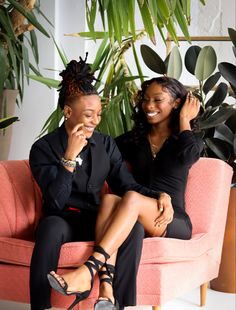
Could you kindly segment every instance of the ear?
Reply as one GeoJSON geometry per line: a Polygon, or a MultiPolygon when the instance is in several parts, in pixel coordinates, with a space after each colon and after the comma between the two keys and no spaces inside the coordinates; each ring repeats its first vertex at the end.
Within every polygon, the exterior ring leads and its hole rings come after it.
{"type": "Polygon", "coordinates": [[[69,105],[65,105],[63,110],[64,114],[64,115],[67,119],[70,118],[71,114],[72,114],[72,110],[70,106],[69,105]]]}
{"type": "Polygon", "coordinates": [[[178,108],[181,101],[181,100],[182,99],[178,98],[174,101],[173,106],[173,108],[176,109],[178,108]]]}

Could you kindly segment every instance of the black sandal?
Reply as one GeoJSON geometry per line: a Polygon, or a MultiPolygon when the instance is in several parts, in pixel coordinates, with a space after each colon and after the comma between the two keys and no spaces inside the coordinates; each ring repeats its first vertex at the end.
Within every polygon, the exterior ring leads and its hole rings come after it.
{"type": "Polygon", "coordinates": [[[105,262],[102,262],[94,257],[95,256],[90,256],[86,262],[83,264],[89,269],[91,276],[91,286],[90,290],[87,290],[83,292],[73,292],[67,291],[68,287],[68,284],[64,280],[62,276],[61,278],[65,284],[63,286],[54,275],[50,273],[47,276],[51,287],[60,293],[64,295],[70,296],[71,295],[76,295],[76,297],[73,303],[69,306],[68,310],[72,310],[75,306],[77,304],[88,297],[92,289],[94,281],[94,277],[95,273],[94,274],[93,269],[95,272],[99,271],[106,262],[106,260],[110,258],[109,254],[107,254],[103,248],[99,246],[95,246],[94,251],[99,253],[103,255],[105,259],[105,262]]]}
{"type": "MultiPolygon", "coordinates": [[[[104,282],[105,282],[111,285],[112,286],[115,271],[115,267],[113,265],[105,263],[104,266],[107,269],[105,270],[99,270],[98,274],[100,279],[100,284],[104,282]],[[104,278],[100,278],[105,275],[105,276],[108,276],[104,278]]],[[[118,300],[115,300],[115,305],[110,298],[105,298],[104,296],[104,299],[98,299],[94,305],[94,310],[119,310],[118,300]]]]}

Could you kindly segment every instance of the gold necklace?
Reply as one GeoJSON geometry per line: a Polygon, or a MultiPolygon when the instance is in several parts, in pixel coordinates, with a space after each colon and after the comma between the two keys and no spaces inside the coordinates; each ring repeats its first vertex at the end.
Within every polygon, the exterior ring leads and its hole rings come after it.
{"type": "Polygon", "coordinates": [[[157,154],[158,153],[165,142],[167,140],[168,136],[163,139],[163,142],[158,145],[157,145],[152,142],[150,134],[148,134],[148,138],[149,142],[152,155],[152,156],[154,160],[157,154]]]}
{"type": "Polygon", "coordinates": [[[151,150],[152,156],[154,158],[155,158],[158,152],[159,148],[158,146],[152,143],[151,139],[150,134],[148,134],[148,138],[151,150]]]}

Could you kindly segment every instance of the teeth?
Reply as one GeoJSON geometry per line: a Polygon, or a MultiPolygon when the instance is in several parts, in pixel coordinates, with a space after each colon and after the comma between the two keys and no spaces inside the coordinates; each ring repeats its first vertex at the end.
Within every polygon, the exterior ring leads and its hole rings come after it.
{"type": "Polygon", "coordinates": [[[152,117],[158,114],[157,112],[151,112],[153,113],[150,112],[145,114],[149,115],[148,116],[152,117]]]}
{"type": "Polygon", "coordinates": [[[94,127],[85,127],[87,126],[83,127],[88,131],[90,131],[90,132],[94,130],[94,127]]]}

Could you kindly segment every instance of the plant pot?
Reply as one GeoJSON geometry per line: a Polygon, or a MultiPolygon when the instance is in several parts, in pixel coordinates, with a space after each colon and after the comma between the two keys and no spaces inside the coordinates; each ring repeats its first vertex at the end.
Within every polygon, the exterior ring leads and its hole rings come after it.
{"type": "Polygon", "coordinates": [[[236,188],[231,188],[229,204],[227,219],[226,224],[224,240],[223,245],[221,262],[219,272],[218,278],[211,281],[210,286],[213,290],[229,293],[236,293],[236,234],[236,188]]]}
{"type": "MultiPolygon", "coordinates": [[[[14,116],[16,103],[16,98],[18,94],[18,90],[5,90],[4,89],[3,94],[0,98],[0,118],[4,118],[8,116],[14,116]]],[[[0,130],[0,150],[1,148],[0,155],[0,160],[7,160],[9,155],[12,133],[12,126],[0,130]]]]}

